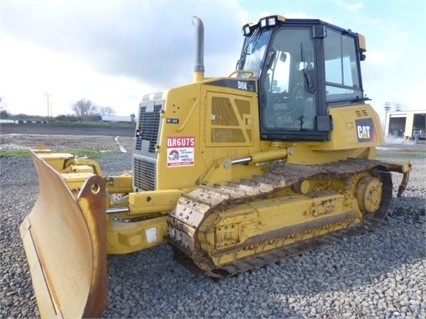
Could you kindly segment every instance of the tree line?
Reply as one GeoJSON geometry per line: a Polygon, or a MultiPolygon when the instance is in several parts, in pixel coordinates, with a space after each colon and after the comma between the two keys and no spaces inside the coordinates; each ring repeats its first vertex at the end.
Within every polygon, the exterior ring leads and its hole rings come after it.
{"type": "Polygon", "coordinates": [[[115,111],[112,107],[106,106],[96,106],[92,101],[84,99],[80,99],[80,100],[73,104],[71,107],[72,110],[74,115],[82,120],[88,120],[94,116],[105,115],[112,116],[110,115],[115,115],[115,111]]]}
{"type": "MultiPolygon", "coordinates": [[[[59,115],[55,118],[65,120],[76,120],[87,121],[100,120],[100,116],[112,116],[116,114],[115,110],[109,106],[98,106],[90,100],[83,98],[74,103],[71,107],[72,113],[71,115],[59,115]]],[[[4,99],[0,95],[0,119],[7,119],[13,117],[14,115],[8,112],[4,106],[4,99]]],[[[17,114],[18,117],[26,116],[28,115],[22,114],[17,114]]],[[[134,118],[134,115],[130,115],[131,118],[134,118]]]]}

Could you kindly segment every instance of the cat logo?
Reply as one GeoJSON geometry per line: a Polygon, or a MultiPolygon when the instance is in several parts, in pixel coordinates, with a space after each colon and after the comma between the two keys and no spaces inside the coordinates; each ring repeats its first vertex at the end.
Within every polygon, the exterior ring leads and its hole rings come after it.
{"type": "Polygon", "coordinates": [[[371,118],[367,118],[369,119],[364,119],[356,120],[356,129],[357,137],[359,142],[364,142],[375,141],[376,139],[375,130],[373,122],[371,118]]]}
{"type": "Polygon", "coordinates": [[[358,138],[361,139],[370,139],[370,131],[371,127],[369,126],[357,126],[358,138]]]}

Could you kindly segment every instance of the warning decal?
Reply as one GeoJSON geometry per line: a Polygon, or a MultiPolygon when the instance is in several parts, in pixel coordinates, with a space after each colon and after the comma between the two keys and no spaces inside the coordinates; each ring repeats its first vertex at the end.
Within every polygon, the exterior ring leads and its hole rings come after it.
{"type": "Polygon", "coordinates": [[[195,137],[167,137],[167,155],[168,153],[167,162],[167,166],[170,167],[194,166],[194,157],[195,137]]]}

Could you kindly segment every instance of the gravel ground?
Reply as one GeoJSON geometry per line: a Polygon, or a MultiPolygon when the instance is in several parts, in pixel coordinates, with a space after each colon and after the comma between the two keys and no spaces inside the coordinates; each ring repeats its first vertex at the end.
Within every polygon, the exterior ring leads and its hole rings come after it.
{"type": "MultiPolygon", "coordinates": [[[[108,263],[109,303],[103,318],[270,318],[426,318],[425,188],[426,154],[426,145],[401,144],[387,146],[379,149],[379,157],[391,161],[402,161],[411,159],[414,167],[408,188],[403,197],[399,198],[394,197],[388,218],[375,232],[337,242],[301,256],[248,273],[242,274],[217,283],[188,271],[174,260],[170,247],[164,246],[124,256],[109,256],[108,263]]],[[[35,201],[38,189],[37,175],[29,158],[0,158],[0,217],[1,260],[0,275],[0,318],[20,318],[39,317],[25,256],[18,229],[23,218],[30,212],[35,201]]],[[[33,148],[41,142],[55,150],[78,149],[84,148],[110,151],[109,155],[99,159],[104,171],[110,174],[117,174],[131,167],[131,153],[121,153],[113,138],[100,137],[44,136],[0,135],[2,149],[33,148]]],[[[123,147],[130,151],[133,143],[132,138],[120,138],[123,147]]],[[[394,181],[396,191],[400,177],[396,175],[394,181]]]]}

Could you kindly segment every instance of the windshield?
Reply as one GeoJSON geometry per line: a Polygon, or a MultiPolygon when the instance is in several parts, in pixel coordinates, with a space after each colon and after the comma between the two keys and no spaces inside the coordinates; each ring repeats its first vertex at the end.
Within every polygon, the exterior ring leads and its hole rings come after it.
{"type": "MultiPolygon", "coordinates": [[[[271,30],[263,30],[257,29],[251,36],[245,39],[244,43],[243,50],[240,61],[240,70],[249,71],[253,72],[253,76],[259,77],[261,72],[262,66],[262,62],[264,58],[265,52],[269,42],[271,35],[271,30]]],[[[242,73],[241,76],[248,76],[242,73]]]]}

